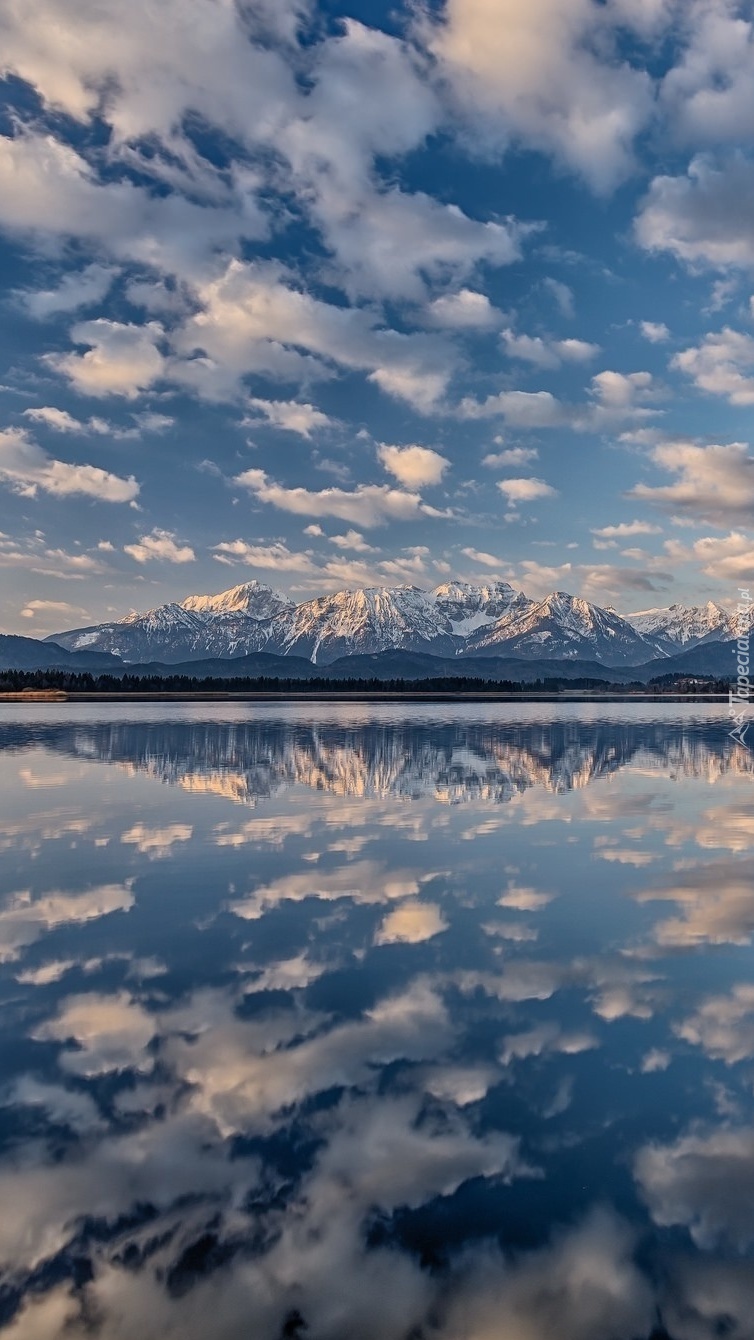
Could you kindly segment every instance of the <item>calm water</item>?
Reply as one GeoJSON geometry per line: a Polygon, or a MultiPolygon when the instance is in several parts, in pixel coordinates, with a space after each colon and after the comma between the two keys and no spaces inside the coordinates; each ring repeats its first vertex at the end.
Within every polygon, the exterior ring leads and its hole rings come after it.
{"type": "Polygon", "coordinates": [[[523,707],[48,707],[0,709],[0,1325],[12,1340],[237,1340],[688,1340],[754,1337],[754,755],[731,742],[721,708],[540,706],[523,707]]]}

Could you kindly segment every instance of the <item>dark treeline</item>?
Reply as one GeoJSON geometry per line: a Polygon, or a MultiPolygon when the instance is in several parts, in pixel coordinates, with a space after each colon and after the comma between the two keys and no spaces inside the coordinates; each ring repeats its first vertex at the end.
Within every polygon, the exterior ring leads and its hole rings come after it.
{"type": "Polygon", "coordinates": [[[237,678],[126,674],[118,676],[46,669],[29,671],[13,670],[0,671],[0,693],[58,691],[74,694],[181,694],[220,693],[297,694],[312,695],[326,693],[361,694],[442,693],[447,694],[504,693],[557,693],[566,690],[589,692],[712,694],[728,693],[729,684],[723,680],[666,675],[648,682],[617,683],[592,677],[572,678],[547,678],[524,682],[508,680],[482,680],[470,677],[441,677],[418,680],[394,679],[332,679],[324,676],[306,679],[271,677],[237,678]]]}

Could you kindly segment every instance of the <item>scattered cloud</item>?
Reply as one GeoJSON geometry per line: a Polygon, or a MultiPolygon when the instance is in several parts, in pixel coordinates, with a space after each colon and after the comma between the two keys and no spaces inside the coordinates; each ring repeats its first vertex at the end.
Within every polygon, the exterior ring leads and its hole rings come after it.
{"type": "Polygon", "coordinates": [[[415,445],[402,447],[383,444],[378,447],[377,455],[384,468],[398,480],[405,488],[417,488],[439,484],[450,464],[447,458],[432,449],[415,445]]]}
{"type": "Polygon", "coordinates": [[[510,503],[516,503],[533,501],[544,498],[557,496],[557,490],[539,478],[531,477],[527,478],[514,478],[497,481],[497,487],[506,497],[510,503]]]}
{"type": "Polygon", "coordinates": [[[124,545],[124,551],[141,564],[156,560],[177,564],[183,564],[195,561],[196,557],[194,550],[188,545],[177,543],[175,533],[157,528],[149,534],[142,535],[137,543],[124,545]]]}
{"type": "Polygon", "coordinates": [[[78,494],[92,497],[101,501],[117,503],[132,502],[139,494],[139,485],[133,477],[123,478],[95,466],[70,464],[50,457],[22,430],[0,430],[0,479],[6,482],[13,491],[30,498],[35,497],[40,490],[60,498],[78,494]]]}
{"type": "Polygon", "coordinates": [[[313,432],[330,427],[333,422],[330,417],[310,404],[293,401],[268,401],[257,398],[253,398],[248,401],[249,408],[257,411],[259,418],[244,418],[241,426],[252,427],[257,423],[265,420],[273,427],[295,433],[309,440],[313,432]]]}
{"type": "Polygon", "coordinates": [[[663,443],[652,450],[651,457],[657,466],[678,477],[677,482],[669,485],[652,486],[641,483],[630,490],[629,496],[641,501],[655,504],[676,515],[723,526],[737,521],[746,524],[750,519],[754,505],[754,461],[744,443],[702,446],[686,441],[663,443]]]}
{"type": "Polygon", "coordinates": [[[640,329],[643,336],[646,340],[653,344],[660,344],[666,342],[670,337],[670,332],[668,327],[665,323],[642,320],[640,323],[640,329]]]}
{"type": "Polygon", "coordinates": [[[368,528],[384,524],[388,519],[408,520],[422,513],[429,515],[442,515],[423,502],[418,494],[401,491],[382,485],[361,485],[351,492],[336,487],[313,492],[302,487],[288,488],[269,479],[264,470],[250,469],[238,476],[235,482],[247,489],[260,501],[286,512],[306,516],[333,517],[368,528]]]}

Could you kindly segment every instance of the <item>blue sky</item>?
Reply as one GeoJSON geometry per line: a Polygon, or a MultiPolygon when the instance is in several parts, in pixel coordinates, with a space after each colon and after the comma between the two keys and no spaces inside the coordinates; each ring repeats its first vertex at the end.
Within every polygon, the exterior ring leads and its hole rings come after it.
{"type": "Polygon", "coordinates": [[[258,577],[300,599],[349,586],[506,578],[536,597],[559,587],[626,611],[674,602],[736,604],[738,587],[754,581],[754,468],[749,448],[754,387],[754,35],[751,5],[731,0],[451,0],[427,5],[295,0],[71,0],[6,0],[0,19],[4,103],[0,123],[0,565],[2,629],[40,635],[258,577]]]}

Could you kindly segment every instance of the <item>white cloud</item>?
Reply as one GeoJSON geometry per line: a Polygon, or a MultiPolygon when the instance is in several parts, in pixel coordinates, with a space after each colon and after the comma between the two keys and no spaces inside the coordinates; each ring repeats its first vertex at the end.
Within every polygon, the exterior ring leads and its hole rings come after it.
{"type": "Polygon", "coordinates": [[[754,1134],[750,1128],[723,1127],[707,1132],[699,1130],[680,1136],[673,1144],[649,1144],[640,1149],[635,1160],[635,1176],[655,1223],[662,1227],[683,1226],[688,1230],[697,1247],[709,1252],[724,1243],[743,1255],[754,1242],[754,1134]]]}
{"type": "Polygon", "coordinates": [[[660,444],[651,452],[652,458],[658,466],[679,477],[676,483],[663,486],[636,485],[629,495],[644,502],[654,503],[673,513],[723,526],[738,521],[748,524],[754,505],[754,462],[745,444],[699,446],[691,442],[680,441],[660,444]]]}
{"type": "Polygon", "coordinates": [[[644,338],[653,344],[663,343],[669,339],[670,335],[669,327],[664,323],[642,320],[640,323],[640,329],[644,338]]]}
{"type": "Polygon", "coordinates": [[[654,179],[636,220],[636,233],[639,243],[649,251],[668,251],[689,265],[704,264],[718,268],[737,267],[749,268],[754,265],[754,162],[739,152],[719,161],[703,155],[695,157],[689,165],[686,176],[659,176],[654,179]]]}
{"type": "Polygon", "coordinates": [[[175,533],[156,528],[150,534],[141,536],[137,543],[124,545],[124,551],[141,564],[154,560],[166,561],[175,564],[182,564],[195,561],[196,556],[193,549],[187,545],[182,545],[176,541],[175,533]]]}
{"type": "Polygon", "coordinates": [[[260,500],[286,512],[305,516],[334,517],[368,528],[380,525],[389,519],[409,520],[421,514],[438,515],[436,511],[424,504],[418,494],[396,490],[385,485],[361,485],[351,492],[335,487],[317,491],[308,490],[302,487],[288,488],[269,479],[264,470],[252,469],[242,473],[235,482],[248,489],[260,500]]]}
{"type": "Polygon", "coordinates": [[[417,488],[439,484],[451,463],[437,451],[418,445],[413,445],[402,447],[382,444],[378,447],[377,456],[385,469],[407,488],[417,488]]]}
{"type": "Polygon", "coordinates": [[[690,561],[700,563],[704,574],[728,585],[738,582],[748,583],[754,581],[754,540],[750,534],[742,531],[733,531],[723,537],[702,536],[687,547],[674,539],[666,542],[665,548],[671,561],[681,563],[690,561]]]}
{"type": "Polygon", "coordinates": [[[377,552],[374,547],[367,544],[360,532],[350,528],[344,535],[333,535],[329,537],[329,542],[333,544],[338,548],[354,552],[367,553],[372,553],[377,552]]]}
{"type": "Polygon", "coordinates": [[[538,449],[518,446],[518,447],[504,449],[496,453],[488,453],[483,459],[483,464],[490,468],[506,466],[516,467],[528,465],[538,458],[539,454],[538,449]]]}
{"type": "MultiPolygon", "coordinates": [[[[326,428],[332,425],[333,421],[328,415],[317,409],[312,404],[293,401],[269,401],[257,398],[253,398],[248,401],[249,407],[257,411],[271,426],[299,434],[309,440],[313,431],[326,428]]],[[[243,420],[243,426],[253,426],[260,420],[249,418],[243,420]]]]}
{"type": "Polygon", "coordinates": [[[604,526],[600,528],[593,528],[591,534],[606,539],[622,539],[640,535],[661,534],[662,528],[651,523],[635,520],[629,523],[622,523],[604,526]]]}
{"type": "Polygon", "coordinates": [[[491,329],[500,324],[503,318],[502,314],[495,309],[486,295],[463,287],[459,292],[439,296],[427,308],[427,316],[431,324],[458,330],[471,329],[491,329]]]}
{"type": "MultiPolygon", "coordinates": [[[[423,34],[439,64],[441,75],[448,80],[462,112],[470,119],[481,143],[503,149],[512,141],[549,153],[586,178],[597,191],[609,190],[632,169],[634,138],[652,114],[652,90],[650,76],[621,61],[614,49],[614,7],[594,4],[591,0],[573,0],[565,6],[560,0],[449,0],[437,22],[425,25],[423,34]]],[[[624,8],[617,23],[634,23],[638,11],[624,8]]]]}
{"type": "Polygon", "coordinates": [[[561,340],[517,334],[512,329],[505,329],[501,337],[505,351],[509,357],[546,369],[556,369],[564,363],[584,363],[597,356],[600,351],[599,346],[582,340],[572,338],[561,340]]]}
{"type": "Polygon", "coordinates": [[[590,401],[582,405],[563,402],[548,391],[527,392],[519,390],[502,391],[481,402],[465,397],[457,409],[461,418],[476,419],[501,416],[512,426],[527,429],[567,427],[573,431],[596,432],[614,430],[627,423],[636,423],[651,417],[657,412],[647,406],[659,398],[661,392],[650,373],[645,371],[626,374],[607,369],[591,378],[590,401]]]}
{"type": "Polygon", "coordinates": [[[39,599],[34,599],[27,602],[21,611],[21,617],[31,619],[51,617],[56,620],[63,618],[69,620],[76,618],[88,618],[88,610],[79,606],[75,606],[67,602],[39,599]]]}
{"type": "Polygon", "coordinates": [[[116,394],[132,400],[160,379],[165,369],[165,359],[158,346],[163,336],[162,326],[155,322],[140,326],[100,318],[88,322],[80,323],[71,330],[71,338],[75,344],[90,346],[85,353],[53,354],[44,356],[47,364],[70,381],[76,390],[82,394],[99,397],[116,394]]]}
{"type": "Polygon", "coordinates": [[[754,402],[754,337],[725,326],[721,332],[707,334],[699,346],[690,347],[678,353],[671,364],[692,378],[697,387],[712,394],[725,397],[731,405],[750,407],[754,402]]]}
{"type": "Polygon", "coordinates": [[[309,555],[290,551],[281,541],[270,545],[252,545],[240,539],[222,542],[214,547],[214,554],[218,561],[229,563],[237,561],[251,566],[284,572],[287,571],[299,573],[315,574],[319,571],[309,555]]]}
{"type": "Polygon", "coordinates": [[[486,567],[497,568],[503,566],[503,561],[492,554],[469,547],[461,549],[462,554],[473,562],[479,563],[486,567]]]}
{"type": "Polygon", "coordinates": [[[543,480],[533,477],[528,478],[514,478],[498,481],[497,487],[505,495],[509,502],[514,503],[533,501],[537,499],[557,496],[557,491],[543,480]]]}
{"type": "Polygon", "coordinates": [[[63,1003],[57,1016],[37,1026],[32,1036],[39,1041],[77,1042],[77,1051],[63,1051],[58,1058],[61,1068],[75,1075],[87,1077],[131,1069],[148,1074],[154,1067],[154,1058],[149,1054],[148,1047],[156,1031],[156,1021],[124,991],[110,996],[93,993],[70,997],[63,1003]]]}
{"type": "Polygon", "coordinates": [[[5,961],[17,958],[20,950],[33,943],[48,931],[64,925],[79,925],[116,912],[128,912],[134,904],[134,898],[129,884],[97,886],[81,892],[67,891],[47,891],[36,897],[25,891],[10,895],[0,913],[0,960],[5,961]]]}
{"type": "Polygon", "coordinates": [[[69,464],[50,457],[22,430],[0,430],[0,476],[16,493],[33,498],[40,489],[57,497],[65,497],[77,494],[89,496],[108,502],[131,502],[139,494],[139,485],[132,476],[125,479],[94,466],[69,464]]]}
{"type": "Polygon", "coordinates": [[[211,400],[237,397],[243,377],[256,372],[281,380],[294,381],[331,376],[335,367],[363,372],[386,393],[406,400],[422,412],[432,411],[445,389],[455,361],[455,352],[436,334],[403,334],[381,325],[378,316],[369,310],[332,305],[292,287],[279,266],[231,261],[221,276],[199,286],[196,294],[202,310],[186,320],[171,337],[178,358],[171,366],[171,376],[211,400]]]}
{"type": "Polygon", "coordinates": [[[189,841],[193,833],[193,826],[182,823],[173,823],[160,828],[151,828],[140,822],[122,833],[120,841],[124,844],[134,845],[139,852],[154,859],[169,857],[172,853],[172,847],[177,843],[189,841]]]}
{"type": "Polygon", "coordinates": [[[55,289],[18,291],[15,296],[24,309],[34,318],[43,320],[63,312],[72,312],[84,307],[97,304],[106,296],[118,272],[114,267],[92,262],[80,272],[71,271],[64,273],[55,289]]]}
{"type": "Polygon", "coordinates": [[[548,276],[542,280],[543,287],[550,292],[561,315],[570,320],[575,315],[574,294],[572,289],[567,284],[548,276]]]}
{"type": "Polygon", "coordinates": [[[438,905],[411,900],[402,904],[387,915],[380,924],[375,936],[375,943],[380,945],[398,943],[419,943],[430,939],[446,930],[448,926],[438,905]]]}

